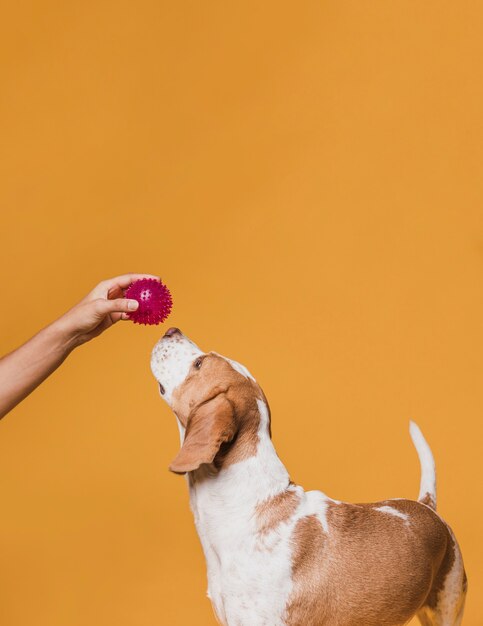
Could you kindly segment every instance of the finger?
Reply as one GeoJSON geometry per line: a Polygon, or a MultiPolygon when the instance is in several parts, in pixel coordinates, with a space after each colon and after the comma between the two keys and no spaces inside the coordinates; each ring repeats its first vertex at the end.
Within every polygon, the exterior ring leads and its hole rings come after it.
{"type": "Polygon", "coordinates": [[[160,277],[155,275],[147,274],[136,274],[132,273],[130,274],[126,274],[102,281],[94,288],[86,298],[86,299],[91,300],[101,297],[109,297],[109,293],[111,289],[118,289],[122,290],[127,288],[133,281],[145,278],[151,278],[159,281],[160,277]]]}
{"type": "Polygon", "coordinates": [[[123,297],[124,293],[122,288],[118,285],[112,287],[108,290],[107,297],[109,299],[114,299],[123,297]]]}
{"type": "Polygon", "coordinates": [[[147,278],[154,279],[159,281],[160,277],[155,275],[145,274],[127,274],[125,275],[118,276],[103,282],[108,291],[110,289],[113,287],[118,287],[122,289],[126,289],[133,282],[140,279],[147,278]]]}
{"type": "Polygon", "coordinates": [[[130,284],[136,280],[143,279],[143,278],[154,279],[159,281],[160,279],[159,275],[143,274],[127,274],[125,275],[119,276],[111,280],[115,280],[117,284],[118,284],[123,288],[127,288],[130,284]]]}
{"type": "Polygon", "coordinates": [[[114,324],[120,320],[121,320],[123,315],[128,315],[124,313],[114,312],[115,313],[110,313],[109,316],[110,318],[112,323],[114,324]]]}
{"type": "Polygon", "coordinates": [[[135,300],[131,299],[119,298],[111,300],[100,298],[95,303],[96,310],[99,315],[103,315],[119,313],[127,313],[135,311],[139,307],[139,303],[135,300]]]}

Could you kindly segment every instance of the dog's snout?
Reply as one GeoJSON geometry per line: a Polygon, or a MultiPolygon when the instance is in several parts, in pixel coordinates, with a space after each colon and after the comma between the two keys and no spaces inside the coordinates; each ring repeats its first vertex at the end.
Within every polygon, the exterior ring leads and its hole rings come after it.
{"type": "Polygon", "coordinates": [[[170,337],[176,334],[181,334],[181,332],[179,328],[175,327],[170,327],[166,332],[164,336],[166,337],[170,337]]]}
{"type": "Polygon", "coordinates": [[[183,382],[192,371],[192,367],[195,360],[204,354],[186,335],[184,335],[178,327],[169,327],[153,348],[151,356],[151,369],[153,374],[159,385],[159,390],[161,395],[167,403],[171,406],[173,393],[183,382]]]}

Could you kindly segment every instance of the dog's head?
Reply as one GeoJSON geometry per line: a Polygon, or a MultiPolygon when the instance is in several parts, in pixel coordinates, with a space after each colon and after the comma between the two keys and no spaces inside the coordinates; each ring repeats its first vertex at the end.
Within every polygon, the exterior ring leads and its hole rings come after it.
{"type": "Polygon", "coordinates": [[[170,328],[153,349],[151,360],[151,368],[159,385],[160,393],[178,418],[184,438],[181,449],[170,465],[171,471],[181,474],[195,470],[206,463],[215,471],[256,454],[262,418],[266,420],[266,426],[269,433],[269,412],[264,393],[245,367],[214,352],[205,353],[176,328],[170,328]],[[261,415],[261,406],[265,407],[266,416],[261,415]]]}

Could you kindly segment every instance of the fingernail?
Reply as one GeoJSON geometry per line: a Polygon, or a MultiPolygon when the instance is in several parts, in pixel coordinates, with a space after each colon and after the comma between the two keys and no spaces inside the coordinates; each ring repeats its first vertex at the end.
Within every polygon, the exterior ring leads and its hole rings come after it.
{"type": "Polygon", "coordinates": [[[133,311],[139,308],[139,302],[136,300],[128,300],[128,309],[133,311]]]}

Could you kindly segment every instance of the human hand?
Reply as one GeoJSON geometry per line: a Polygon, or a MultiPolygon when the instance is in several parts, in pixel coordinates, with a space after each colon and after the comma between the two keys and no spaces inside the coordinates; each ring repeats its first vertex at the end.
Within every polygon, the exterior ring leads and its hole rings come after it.
{"type": "Polygon", "coordinates": [[[123,297],[125,290],[136,280],[143,278],[154,278],[159,281],[159,276],[144,274],[127,274],[110,279],[101,282],[78,304],[71,309],[54,323],[61,330],[67,342],[73,347],[80,345],[99,335],[118,321],[128,319],[128,313],[137,309],[139,305],[136,300],[128,300],[123,297]]]}

